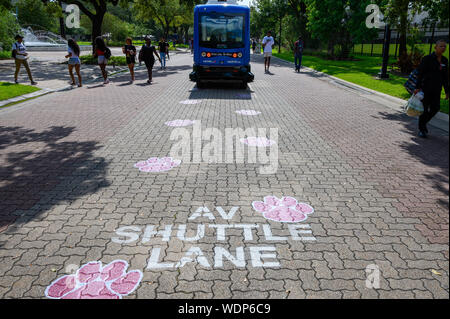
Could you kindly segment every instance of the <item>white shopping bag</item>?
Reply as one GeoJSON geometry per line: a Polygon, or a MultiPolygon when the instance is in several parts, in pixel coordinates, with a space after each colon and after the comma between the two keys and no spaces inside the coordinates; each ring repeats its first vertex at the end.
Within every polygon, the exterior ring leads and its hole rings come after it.
{"type": "Polygon", "coordinates": [[[422,115],[424,111],[424,109],[423,104],[421,100],[423,99],[423,92],[420,92],[415,95],[414,93],[408,101],[405,107],[405,111],[408,116],[412,116],[414,117],[422,115]]]}

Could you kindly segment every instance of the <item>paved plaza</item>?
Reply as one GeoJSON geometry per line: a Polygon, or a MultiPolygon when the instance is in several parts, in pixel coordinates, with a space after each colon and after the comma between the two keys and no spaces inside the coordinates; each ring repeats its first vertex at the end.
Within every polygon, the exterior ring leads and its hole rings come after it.
{"type": "MultiPolygon", "coordinates": [[[[79,88],[50,94],[0,110],[0,298],[58,298],[87,295],[96,289],[90,280],[97,280],[97,294],[104,297],[131,298],[449,298],[449,141],[447,132],[431,127],[429,140],[416,137],[417,121],[358,91],[324,81],[308,69],[297,75],[290,65],[274,59],[270,74],[265,74],[262,56],[251,57],[255,80],[245,91],[231,85],[200,90],[187,78],[192,68],[192,56],[186,52],[172,56],[165,71],[154,68],[154,84],[146,85],[146,70],[138,69],[135,84],[128,84],[129,73],[118,74],[105,86],[97,82],[79,88]],[[226,142],[229,129],[266,129],[266,136],[256,142],[273,142],[269,148],[259,147],[256,162],[249,157],[229,159],[230,152],[226,142]],[[176,144],[194,157],[174,159],[171,167],[153,165],[157,158],[169,157],[176,144]],[[259,162],[261,149],[275,155],[274,171],[265,174],[261,168],[270,164],[259,162]],[[201,160],[213,149],[215,144],[223,155],[211,160],[201,160]],[[114,295],[102,285],[110,280],[114,295]],[[77,285],[64,279],[77,277],[77,285]],[[91,290],[78,288],[87,283],[91,290]],[[187,134],[189,143],[179,137],[187,134]]],[[[66,70],[55,77],[69,77],[66,70]]]]}

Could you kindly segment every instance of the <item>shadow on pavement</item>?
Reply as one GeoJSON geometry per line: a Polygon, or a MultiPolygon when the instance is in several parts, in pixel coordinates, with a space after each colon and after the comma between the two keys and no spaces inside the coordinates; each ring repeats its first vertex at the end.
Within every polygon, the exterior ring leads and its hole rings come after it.
{"type": "Polygon", "coordinates": [[[240,83],[226,82],[213,82],[204,84],[205,87],[200,89],[192,82],[194,86],[190,91],[189,99],[214,99],[237,100],[251,100],[253,91],[248,87],[246,89],[242,89],[239,87],[240,83]]]}
{"type": "Polygon", "coordinates": [[[43,213],[49,210],[55,205],[63,203],[69,203],[84,195],[95,193],[100,188],[109,186],[105,178],[107,165],[104,158],[93,156],[94,151],[100,148],[97,142],[93,141],[78,142],[74,141],[60,141],[74,132],[74,127],[52,127],[45,131],[39,132],[19,127],[8,127],[0,126],[0,150],[12,148],[0,155],[0,232],[7,230],[13,232],[21,225],[39,217],[43,213]]]}
{"type": "Polygon", "coordinates": [[[432,182],[434,188],[441,193],[442,193],[447,200],[439,200],[439,204],[447,209],[449,208],[448,192],[449,178],[449,138],[448,133],[440,129],[429,126],[430,135],[426,140],[417,136],[418,129],[417,128],[418,125],[417,120],[412,119],[403,113],[399,113],[393,114],[385,112],[380,112],[380,118],[397,122],[405,126],[403,131],[412,135],[411,142],[403,142],[400,147],[427,166],[437,168],[439,172],[431,174],[425,174],[424,176],[432,182]]]}
{"type": "MultiPolygon", "coordinates": [[[[153,68],[152,75],[153,79],[159,77],[165,77],[179,73],[181,71],[192,69],[192,66],[185,65],[175,66],[167,66],[165,70],[161,70],[160,67],[155,65],[153,68]]],[[[129,83],[130,79],[130,72],[127,70],[115,76],[111,80],[114,82],[119,82],[117,83],[124,82],[118,86],[133,85],[129,83]]],[[[147,80],[148,78],[147,70],[144,64],[141,65],[139,69],[135,69],[135,81],[147,80]]],[[[138,66],[140,65],[135,65],[138,66]]]]}

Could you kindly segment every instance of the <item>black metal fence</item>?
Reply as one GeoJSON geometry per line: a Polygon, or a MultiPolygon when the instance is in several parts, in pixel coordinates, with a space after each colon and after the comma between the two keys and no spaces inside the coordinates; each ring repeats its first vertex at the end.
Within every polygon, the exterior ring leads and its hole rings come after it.
{"type": "MultiPolygon", "coordinates": [[[[414,47],[426,54],[430,54],[434,47],[434,45],[438,39],[442,39],[448,42],[449,40],[449,29],[431,29],[423,30],[422,28],[420,37],[416,38],[415,42],[414,47]]],[[[369,43],[356,44],[353,46],[352,53],[356,55],[382,56],[383,46],[384,33],[380,31],[379,37],[369,43]]],[[[393,30],[391,36],[389,55],[393,57],[398,57],[399,53],[399,34],[397,30],[393,30]]],[[[408,49],[411,49],[411,45],[408,43],[408,49]]]]}

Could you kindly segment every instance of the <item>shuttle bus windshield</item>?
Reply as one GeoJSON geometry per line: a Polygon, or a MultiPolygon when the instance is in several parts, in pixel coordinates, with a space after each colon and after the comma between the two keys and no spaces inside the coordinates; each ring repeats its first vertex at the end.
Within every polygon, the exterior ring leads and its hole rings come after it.
{"type": "Polygon", "coordinates": [[[240,14],[208,12],[200,14],[199,21],[199,29],[200,47],[219,49],[223,49],[244,48],[244,15],[240,14]]]}

